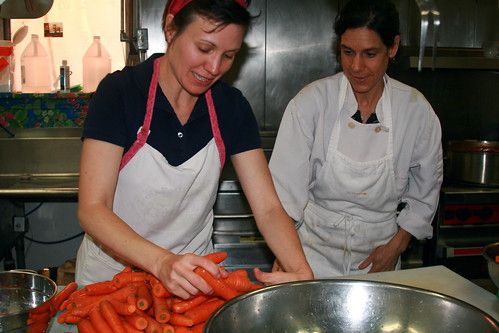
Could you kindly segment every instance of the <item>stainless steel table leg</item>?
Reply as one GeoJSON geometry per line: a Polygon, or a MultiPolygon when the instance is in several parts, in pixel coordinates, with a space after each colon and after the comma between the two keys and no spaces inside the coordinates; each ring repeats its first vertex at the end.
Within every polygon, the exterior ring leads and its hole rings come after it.
{"type": "MultiPolygon", "coordinates": [[[[22,269],[26,268],[25,258],[25,254],[24,235],[28,227],[26,223],[24,232],[18,232],[14,242],[14,247],[16,254],[16,268],[22,269]]],[[[24,216],[25,212],[25,203],[23,202],[15,205],[15,216],[24,216]]]]}
{"type": "Polygon", "coordinates": [[[24,242],[24,233],[20,233],[16,238],[14,245],[14,246],[16,253],[16,268],[23,269],[27,268],[26,267],[25,261],[24,242]]]}

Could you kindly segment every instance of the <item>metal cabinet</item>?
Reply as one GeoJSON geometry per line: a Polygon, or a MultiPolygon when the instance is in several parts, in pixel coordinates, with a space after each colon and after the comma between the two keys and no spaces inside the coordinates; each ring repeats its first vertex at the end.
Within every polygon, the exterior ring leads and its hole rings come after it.
{"type": "MultiPolygon", "coordinates": [[[[223,79],[241,90],[251,104],[261,130],[268,131],[276,131],[288,102],[299,90],[312,81],[332,74],[337,71],[337,65],[333,50],[333,22],[338,10],[338,0],[316,0],[312,1],[288,0],[252,0],[249,11],[256,16],[251,29],[248,33],[243,46],[233,66],[223,79]]],[[[156,52],[164,52],[166,46],[160,22],[164,4],[154,0],[142,0],[139,10],[139,26],[148,29],[149,43],[149,55],[156,52]]]]}

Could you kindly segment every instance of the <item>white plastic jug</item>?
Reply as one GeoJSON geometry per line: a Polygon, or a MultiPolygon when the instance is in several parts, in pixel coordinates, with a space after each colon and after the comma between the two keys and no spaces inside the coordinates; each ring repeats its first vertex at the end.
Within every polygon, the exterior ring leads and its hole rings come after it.
{"type": "Polygon", "coordinates": [[[25,93],[47,93],[53,91],[54,78],[50,58],[42,44],[40,43],[38,35],[33,34],[31,38],[31,42],[27,45],[21,56],[21,90],[25,93]]]}
{"type": "Polygon", "coordinates": [[[111,72],[111,58],[108,52],[100,42],[100,36],[94,36],[93,42],[86,52],[83,58],[83,92],[94,92],[96,89],[99,83],[107,74],[111,72]]]}

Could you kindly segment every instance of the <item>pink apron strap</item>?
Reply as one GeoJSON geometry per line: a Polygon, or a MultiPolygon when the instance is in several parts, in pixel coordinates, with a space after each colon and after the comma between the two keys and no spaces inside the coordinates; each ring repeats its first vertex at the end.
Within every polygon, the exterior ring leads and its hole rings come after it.
{"type": "Polygon", "coordinates": [[[211,92],[211,89],[205,93],[206,100],[208,107],[212,131],[219,153],[220,162],[221,166],[221,171],[223,168],[225,163],[226,155],[225,146],[221,134],[218,123],[217,117],[213,100],[211,92]]]}
{"type": "Polygon", "coordinates": [[[138,151],[139,149],[143,147],[147,140],[150,130],[150,126],[153,113],[154,106],[159,76],[160,57],[154,60],[153,74],[149,88],[146,110],[146,112],[143,124],[139,129],[136,140],[131,147],[125,154],[122,158],[121,163],[119,169],[120,170],[127,164],[138,151]]]}
{"type": "MultiPolygon", "coordinates": [[[[139,129],[136,140],[128,151],[123,155],[120,165],[119,170],[123,169],[123,168],[144,145],[146,143],[150,130],[150,126],[152,118],[160,70],[160,57],[154,60],[153,74],[149,88],[146,110],[146,112],[143,124],[139,129]]],[[[219,129],[217,117],[211,91],[211,89],[205,93],[210,119],[212,131],[219,154],[221,169],[224,167],[226,155],[225,146],[219,129]]]]}

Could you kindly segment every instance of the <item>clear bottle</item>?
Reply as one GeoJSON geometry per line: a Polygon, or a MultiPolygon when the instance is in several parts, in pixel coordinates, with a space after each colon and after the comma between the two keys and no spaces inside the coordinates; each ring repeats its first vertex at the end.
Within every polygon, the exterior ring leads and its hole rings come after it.
{"type": "Polygon", "coordinates": [[[12,42],[5,40],[0,40],[0,92],[11,92],[13,87],[14,81],[14,61],[13,48],[14,46],[12,42]]]}
{"type": "Polygon", "coordinates": [[[47,93],[52,91],[54,80],[50,57],[41,43],[40,43],[38,35],[33,34],[31,38],[31,42],[27,45],[21,56],[21,90],[25,93],[47,93]]]}
{"type": "Polygon", "coordinates": [[[101,43],[100,36],[94,36],[93,42],[86,52],[83,58],[83,92],[94,92],[100,82],[107,74],[111,72],[111,58],[108,52],[101,43]]]}
{"type": "Polygon", "coordinates": [[[70,75],[71,73],[70,68],[67,63],[67,60],[62,60],[62,64],[60,67],[59,75],[59,79],[60,91],[65,93],[70,92],[70,75]]]}

